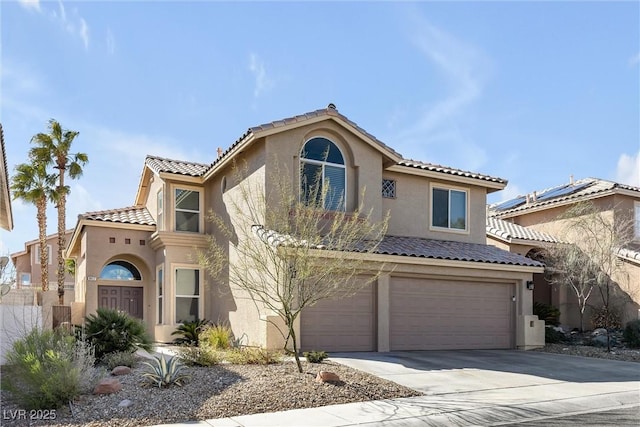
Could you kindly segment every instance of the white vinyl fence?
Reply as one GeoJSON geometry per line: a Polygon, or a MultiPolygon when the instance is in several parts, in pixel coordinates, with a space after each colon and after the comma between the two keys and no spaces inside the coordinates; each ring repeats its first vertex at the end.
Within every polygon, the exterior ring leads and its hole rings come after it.
{"type": "Polygon", "coordinates": [[[10,349],[15,340],[24,336],[35,327],[42,328],[42,307],[30,305],[12,305],[0,304],[0,364],[5,364],[5,353],[10,349]]]}

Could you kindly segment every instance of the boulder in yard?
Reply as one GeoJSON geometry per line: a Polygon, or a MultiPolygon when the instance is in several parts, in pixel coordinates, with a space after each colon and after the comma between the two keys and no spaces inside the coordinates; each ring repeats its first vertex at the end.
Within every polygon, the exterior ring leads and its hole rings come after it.
{"type": "Polygon", "coordinates": [[[130,367],[124,366],[117,366],[111,371],[111,375],[117,376],[130,374],[132,371],[130,367]]]}
{"type": "Polygon", "coordinates": [[[319,371],[316,377],[316,381],[321,383],[328,382],[339,382],[340,380],[339,376],[336,374],[332,372],[324,371],[319,371]]]}
{"type": "Polygon", "coordinates": [[[94,394],[110,394],[118,392],[122,389],[122,385],[117,378],[105,378],[98,383],[94,389],[94,394]]]}

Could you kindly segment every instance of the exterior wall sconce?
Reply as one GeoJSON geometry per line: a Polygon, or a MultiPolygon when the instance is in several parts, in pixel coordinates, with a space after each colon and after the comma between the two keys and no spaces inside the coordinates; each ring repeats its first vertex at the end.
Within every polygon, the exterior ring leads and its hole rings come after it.
{"type": "Polygon", "coordinates": [[[527,281],[526,284],[526,288],[529,290],[533,290],[534,288],[534,282],[532,281],[527,281]]]}

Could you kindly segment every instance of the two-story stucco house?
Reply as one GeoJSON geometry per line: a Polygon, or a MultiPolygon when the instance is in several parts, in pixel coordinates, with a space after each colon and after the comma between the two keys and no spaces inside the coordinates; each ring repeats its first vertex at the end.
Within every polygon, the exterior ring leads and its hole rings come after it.
{"type": "MultiPolygon", "coordinates": [[[[544,344],[543,322],[532,316],[532,292],[527,286],[534,274],[544,271],[540,262],[485,244],[486,194],[503,189],[507,181],[490,176],[406,159],[330,106],[326,108],[251,128],[209,164],[165,159],[151,156],[146,158],[133,207],[81,214],[68,246],[68,255],[77,261],[74,311],[87,315],[102,306],[120,308],[144,320],[156,341],[168,341],[179,322],[199,318],[228,322],[237,338],[242,336],[245,344],[275,348],[282,344],[264,320],[273,314],[259,311],[256,306],[232,292],[223,297],[216,289],[226,285],[210,279],[196,261],[195,250],[207,248],[207,234],[214,233],[214,227],[204,220],[208,209],[224,214],[234,189],[230,179],[234,160],[242,160],[250,164],[251,178],[267,191],[274,179],[276,161],[289,167],[293,188],[298,188],[308,172],[330,174],[333,189],[340,192],[343,202],[325,206],[329,210],[341,209],[352,210],[361,203],[373,210],[377,219],[390,212],[389,231],[370,260],[390,267],[375,283],[347,299],[324,301],[303,311],[297,328],[302,349],[357,351],[493,348],[529,348],[544,344]],[[329,157],[314,158],[317,146],[330,153],[329,157]]],[[[230,249],[235,242],[227,240],[230,249]]]]}
{"type": "MultiPolygon", "coordinates": [[[[628,221],[631,216],[634,223],[634,239],[627,247],[618,248],[617,257],[618,268],[614,279],[619,287],[611,307],[618,311],[623,323],[639,318],[640,310],[640,188],[597,178],[587,178],[575,181],[571,178],[568,182],[546,189],[535,191],[491,206],[487,223],[487,242],[503,249],[536,259],[544,253],[546,245],[557,243],[561,235],[563,239],[570,238],[563,231],[567,224],[562,214],[579,202],[591,202],[601,215],[611,221],[628,221]]],[[[542,274],[534,274],[535,278],[534,301],[538,301],[558,307],[561,312],[561,323],[572,328],[580,326],[576,297],[569,288],[550,285],[542,274]]],[[[599,293],[595,292],[588,301],[589,306],[584,319],[590,319],[592,308],[602,305],[599,293]]],[[[580,245],[580,240],[568,242],[580,245]]]]}

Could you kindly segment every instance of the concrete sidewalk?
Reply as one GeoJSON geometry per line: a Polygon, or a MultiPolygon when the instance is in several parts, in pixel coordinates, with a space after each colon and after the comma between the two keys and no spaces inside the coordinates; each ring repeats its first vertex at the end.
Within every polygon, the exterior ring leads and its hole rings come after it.
{"type": "Polygon", "coordinates": [[[332,354],[332,360],[421,391],[426,395],[418,397],[364,402],[262,414],[249,415],[172,425],[177,426],[197,425],[226,427],[231,426],[380,426],[480,426],[497,425],[624,408],[640,408],[640,364],[636,363],[518,351],[459,351],[455,352],[413,352],[332,354]]]}

